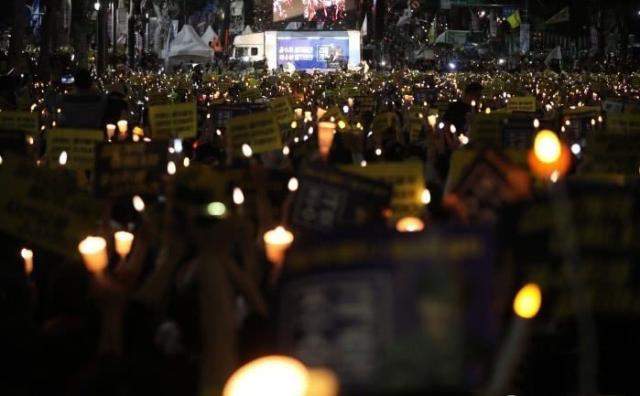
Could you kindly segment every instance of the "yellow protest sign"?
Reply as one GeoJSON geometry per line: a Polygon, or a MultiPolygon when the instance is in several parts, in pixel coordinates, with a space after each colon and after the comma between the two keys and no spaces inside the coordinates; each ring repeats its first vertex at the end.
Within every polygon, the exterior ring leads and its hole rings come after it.
{"type": "Polygon", "coordinates": [[[26,133],[34,134],[38,133],[39,127],[39,117],[38,113],[35,113],[23,111],[2,111],[0,114],[0,130],[15,131],[22,131],[26,133]]]}
{"type": "Polygon", "coordinates": [[[234,153],[241,153],[242,144],[248,144],[254,153],[258,154],[274,150],[278,150],[282,148],[282,143],[279,128],[272,113],[270,112],[260,112],[232,118],[228,123],[227,130],[234,153]]]}
{"type": "Polygon", "coordinates": [[[636,113],[615,113],[607,115],[607,132],[613,134],[636,134],[640,133],[640,114],[636,113]]]}
{"type": "Polygon", "coordinates": [[[479,113],[473,115],[470,128],[469,139],[476,144],[497,148],[502,146],[503,127],[509,115],[506,113],[497,113],[485,114],[479,113]]]}
{"type": "Polygon", "coordinates": [[[513,112],[536,112],[536,98],[533,96],[519,97],[515,96],[510,98],[507,104],[507,110],[513,112]]]}
{"type": "Polygon", "coordinates": [[[10,190],[0,195],[0,230],[28,243],[74,259],[80,259],[76,245],[85,237],[94,232],[101,213],[101,205],[98,201],[78,189],[74,175],[67,172],[62,172],[42,167],[35,167],[31,164],[12,156],[5,156],[0,171],[0,186],[11,186],[10,190]]]}
{"type": "Polygon", "coordinates": [[[294,119],[294,113],[291,104],[290,98],[285,96],[286,97],[277,97],[270,100],[269,106],[271,111],[279,124],[284,125],[289,125],[294,119]]]}
{"type": "Polygon", "coordinates": [[[364,167],[357,165],[348,165],[343,167],[344,171],[385,182],[393,186],[393,191],[391,201],[391,205],[393,212],[393,218],[397,218],[409,215],[419,215],[424,210],[424,205],[421,200],[423,191],[425,188],[423,164],[418,161],[408,161],[406,162],[383,162],[370,164],[364,167]]]}
{"type": "Polygon", "coordinates": [[[191,103],[174,104],[153,106],[149,107],[149,118],[154,139],[182,138],[195,138],[197,133],[197,120],[196,116],[197,112],[195,101],[191,103]]]}
{"type": "Polygon", "coordinates": [[[74,170],[91,170],[94,168],[95,150],[95,146],[103,140],[103,132],[99,130],[69,129],[60,128],[51,130],[47,133],[46,141],[47,141],[46,155],[51,166],[57,166],[61,154],[64,150],[67,155],[65,167],[74,170]]]}

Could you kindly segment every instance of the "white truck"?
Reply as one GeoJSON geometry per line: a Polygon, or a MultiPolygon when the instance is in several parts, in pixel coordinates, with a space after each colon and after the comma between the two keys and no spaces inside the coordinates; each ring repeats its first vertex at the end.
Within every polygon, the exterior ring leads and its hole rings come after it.
{"type": "Polygon", "coordinates": [[[281,66],[298,70],[330,70],[336,68],[338,64],[346,64],[349,69],[357,68],[360,63],[361,38],[359,30],[348,30],[346,31],[269,31],[239,35],[234,37],[232,59],[248,62],[266,61],[268,69],[272,70],[281,66]]]}

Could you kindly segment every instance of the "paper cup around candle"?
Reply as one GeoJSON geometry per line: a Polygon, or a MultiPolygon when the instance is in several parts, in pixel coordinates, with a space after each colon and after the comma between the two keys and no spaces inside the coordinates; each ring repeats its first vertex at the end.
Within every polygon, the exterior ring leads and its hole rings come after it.
{"type": "Polygon", "coordinates": [[[267,231],[264,236],[266,255],[269,261],[279,266],[283,264],[284,260],[284,254],[294,240],[293,234],[281,226],[279,226],[274,229],[267,231]]]}
{"type": "Polygon", "coordinates": [[[91,272],[97,274],[101,273],[108,266],[108,258],[106,248],[106,242],[103,237],[89,236],[79,243],[78,249],[82,256],[86,268],[91,272]]]}
{"type": "Polygon", "coordinates": [[[295,111],[295,115],[297,119],[302,118],[303,114],[303,109],[301,108],[297,108],[293,111],[295,111]]]}
{"type": "Polygon", "coordinates": [[[119,139],[124,139],[127,137],[128,127],[128,122],[125,120],[119,120],[117,124],[119,132],[119,139]]]}
{"type": "Polygon", "coordinates": [[[124,259],[129,253],[131,249],[134,238],[134,236],[132,233],[125,231],[119,231],[114,233],[115,249],[117,253],[120,257],[124,259]]]}
{"type": "Polygon", "coordinates": [[[24,261],[24,269],[27,276],[28,276],[32,273],[33,269],[33,251],[27,248],[22,248],[20,254],[24,261]]]}
{"type": "Polygon", "coordinates": [[[108,124],[106,125],[107,135],[108,139],[112,139],[115,134],[116,129],[116,125],[112,124],[108,124]]]}
{"type": "Polygon", "coordinates": [[[322,157],[326,159],[328,157],[334,137],[335,130],[336,128],[336,124],[331,122],[320,122],[318,125],[318,145],[319,151],[322,157]]]}

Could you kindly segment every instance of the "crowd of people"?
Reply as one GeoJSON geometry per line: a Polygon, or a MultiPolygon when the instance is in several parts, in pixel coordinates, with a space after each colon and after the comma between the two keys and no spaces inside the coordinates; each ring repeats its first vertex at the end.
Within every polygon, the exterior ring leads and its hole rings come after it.
{"type": "MultiPolygon", "coordinates": [[[[38,113],[38,131],[27,132],[17,154],[0,146],[0,180],[17,183],[3,185],[4,203],[51,196],[50,209],[82,212],[63,219],[59,231],[12,227],[17,218],[10,204],[0,208],[1,253],[0,292],[2,352],[9,364],[0,376],[0,393],[9,395],[220,394],[230,375],[242,364],[269,353],[293,355],[311,366],[327,366],[338,374],[343,394],[462,394],[518,391],[522,394],[625,393],[632,389],[631,365],[619,358],[638,349],[633,336],[638,327],[637,235],[637,153],[615,145],[600,153],[597,136],[633,134],[640,107],[640,73],[479,70],[440,74],[409,69],[345,71],[322,73],[215,70],[197,67],[172,74],[114,68],[99,77],[80,67],[44,83],[27,75],[3,77],[0,81],[0,113],[38,113]],[[383,334],[372,347],[362,347],[354,333],[347,344],[339,344],[343,334],[333,328],[314,338],[307,334],[328,316],[344,315],[335,328],[344,327],[364,316],[382,333],[389,319],[376,310],[404,300],[384,294],[386,282],[365,290],[356,281],[353,294],[338,288],[348,276],[371,278],[359,269],[346,275],[341,271],[365,257],[369,260],[387,248],[408,260],[412,253],[439,269],[420,282],[404,310],[414,312],[423,332],[415,336],[383,334]],[[100,166],[70,170],[62,156],[50,157],[49,138],[57,129],[102,130],[101,145],[160,145],[165,159],[148,184],[138,183],[125,193],[95,195],[100,166]],[[538,282],[544,297],[539,321],[529,324],[532,335],[519,343],[525,358],[504,358],[501,352],[514,333],[512,299],[525,282],[538,282]],[[107,240],[108,266],[95,271],[77,250],[61,244],[78,220],[84,229],[107,240]],[[159,136],[153,113],[159,107],[195,103],[195,133],[181,136],[159,136]],[[568,163],[550,168],[531,163],[539,131],[550,129],[568,163]],[[272,256],[268,230],[296,236],[285,257],[272,256]],[[298,291],[287,282],[317,265],[323,267],[317,284],[329,284],[320,292],[311,281],[298,291]],[[121,255],[112,241],[113,232],[124,230],[135,235],[132,249],[121,255]],[[461,258],[477,242],[488,253],[481,255],[490,265],[474,271],[475,260],[461,258]],[[251,136],[252,127],[265,135],[265,124],[276,125],[277,135],[251,136]],[[42,191],[17,192],[28,179],[42,191]],[[393,249],[393,243],[416,243],[404,253],[393,249]],[[605,176],[593,169],[605,162],[614,169],[605,176]],[[329,310],[293,310],[302,302],[329,310]],[[66,207],[80,198],[93,202],[86,207],[66,207]],[[126,126],[115,134],[106,127],[124,121],[126,126]],[[365,245],[339,249],[348,239],[365,245]],[[370,307],[364,305],[366,293],[376,293],[370,307]],[[458,236],[483,235],[482,243],[458,236]],[[244,133],[232,120],[246,120],[244,133]],[[31,268],[27,264],[24,248],[32,253],[31,268]],[[414,231],[417,239],[403,239],[406,231],[414,231]],[[43,243],[60,238],[60,247],[43,243]],[[402,165],[400,173],[384,172],[402,165]]],[[[412,278],[398,269],[404,261],[391,262],[391,273],[412,278]]]]}

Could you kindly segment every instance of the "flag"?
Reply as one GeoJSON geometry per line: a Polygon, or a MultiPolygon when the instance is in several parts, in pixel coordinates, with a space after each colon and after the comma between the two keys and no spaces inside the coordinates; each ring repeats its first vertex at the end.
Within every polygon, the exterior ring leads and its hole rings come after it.
{"type": "Polygon", "coordinates": [[[559,23],[566,22],[570,20],[570,11],[569,7],[566,7],[546,21],[545,24],[554,24],[559,23]]]}
{"type": "Polygon", "coordinates": [[[520,13],[519,15],[519,10],[517,10],[507,18],[507,20],[510,25],[512,29],[514,29],[520,26],[521,22],[520,13]]]}
{"type": "Polygon", "coordinates": [[[435,43],[436,39],[436,23],[437,21],[435,16],[431,24],[428,34],[428,40],[431,44],[435,43]]]}
{"type": "Polygon", "coordinates": [[[362,23],[360,31],[362,37],[366,36],[368,33],[367,19],[367,15],[366,14],[362,23]]]}
{"type": "Polygon", "coordinates": [[[545,60],[545,65],[549,66],[550,62],[555,59],[560,60],[561,62],[562,58],[561,51],[561,47],[557,46],[549,53],[545,60]]]}

